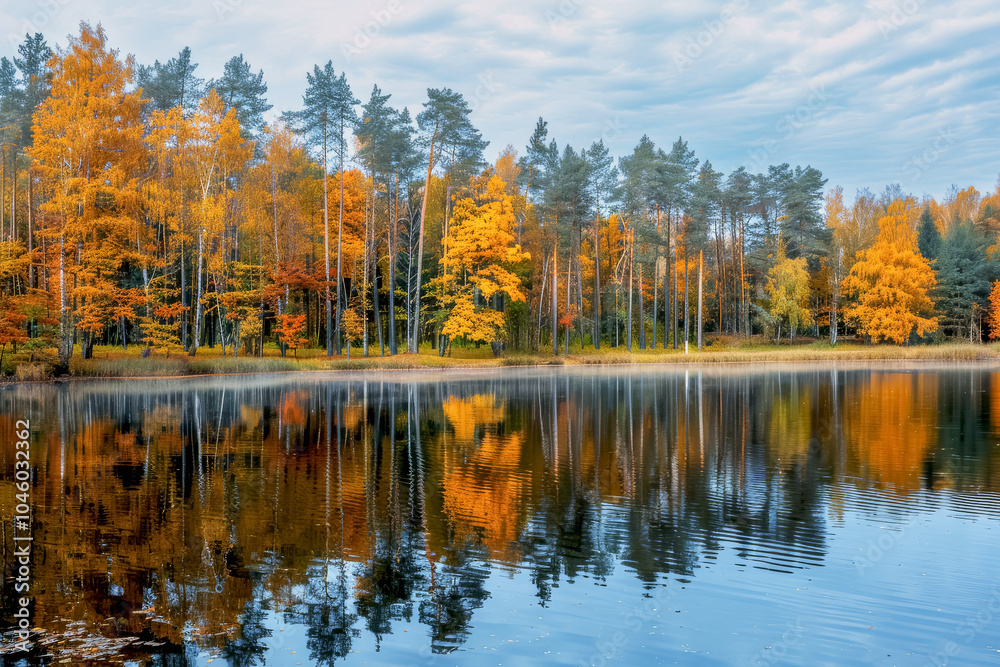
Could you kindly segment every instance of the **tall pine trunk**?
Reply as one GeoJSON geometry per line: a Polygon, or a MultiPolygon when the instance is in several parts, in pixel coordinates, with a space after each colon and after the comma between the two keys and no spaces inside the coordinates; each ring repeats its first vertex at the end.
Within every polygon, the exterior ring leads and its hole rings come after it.
{"type": "Polygon", "coordinates": [[[566,312],[567,322],[565,332],[565,355],[568,356],[569,352],[570,336],[571,326],[569,316],[571,308],[570,287],[572,283],[571,276],[572,264],[571,255],[567,262],[566,300],[566,312]]]}
{"type": "Polygon", "coordinates": [[[601,330],[600,283],[600,262],[599,237],[600,217],[598,212],[594,225],[594,239],[595,275],[593,305],[594,316],[593,331],[593,343],[596,351],[600,349],[601,330]]]}
{"type": "Polygon", "coordinates": [[[558,240],[556,236],[554,241],[552,259],[552,285],[551,308],[552,334],[552,339],[553,355],[558,357],[558,329],[557,306],[558,281],[557,268],[557,248],[558,240]]]}
{"type": "Polygon", "coordinates": [[[684,314],[684,346],[685,354],[689,353],[690,326],[689,291],[689,276],[688,253],[687,245],[685,245],[684,254],[685,282],[685,286],[684,303],[685,307],[684,314]]]}
{"type": "Polygon", "coordinates": [[[327,116],[325,111],[322,118],[323,124],[323,203],[324,237],[325,292],[326,318],[326,352],[328,357],[333,355],[333,326],[332,301],[329,284],[331,276],[330,265],[329,227],[328,212],[328,171],[327,116]]]}
{"type": "Polygon", "coordinates": [[[699,258],[699,272],[698,295],[697,337],[698,351],[703,348],[702,334],[703,324],[702,305],[703,307],[703,250],[701,250],[699,258]]]}
{"type": "Polygon", "coordinates": [[[415,354],[418,350],[421,279],[421,272],[423,256],[427,203],[430,193],[430,182],[434,161],[434,147],[440,125],[436,125],[431,141],[429,155],[429,160],[425,183],[424,193],[421,210],[418,247],[418,258],[416,270],[416,290],[413,308],[413,315],[414,323],[412,340],[408,342],[408,351],[415,354]]]}
{"type": "Polygon", "coordinates": [[[639,337],[639,350],[646,350],[646,342],[644,322],[644,306],[643,283],[643,266],[640,262],[638,276],[638,315],[639,337]]]}
{"type": "Polygon", "coordinates": [[[390,225],[388,234],[389,254],[389,277],[388,300],[388,334],[390,355],[398,354],[396,339],[394,303],[394,293],[396,278],[396,265],[398,245],[398,217],[399,197],[398,170],[397,168],[395,182],[395,201],[390,219],[390,225]]]}
{"type": "Polygon", "coordinates": [[[630,230],[629,257],[628,264],[629,264],[628,287],[628,312],[627,321],[626,344],[627,349],[630,353],[632,349],[633,308],[634,295],[633,276],[634,244],[634,236],[632,236],[630,230]]]}
{"type": "Polygon", "coordinates": [[[204,230],[201,230],[199,236],[198,266],[197,273],[197,284],[195,304],[195,318],[192,344],[189,352],[189,356],[195,356],[200,342],[200,327],[202,307],[201,308],[202,288],[203,241],[204,230]]]}

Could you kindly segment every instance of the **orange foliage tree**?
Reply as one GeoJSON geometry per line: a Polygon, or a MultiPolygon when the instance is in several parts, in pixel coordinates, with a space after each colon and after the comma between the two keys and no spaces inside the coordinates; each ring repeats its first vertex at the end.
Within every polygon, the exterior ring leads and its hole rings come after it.
{"type": "Polygon", "coordinates": [[[304,346],[308,343],[308,339],[302,336],[305,326],[305,322],[306,318],[305,314],[292,315],[287,313],[279,316],[279,324],[277,328],[277,332],[281,342],[292,349],[297,357],[297,348],[304,346]]]}
{"type": "Polygon", "coordinates": [[[928,293],[936,284],[936,278],[928,261],[917,251],[916,234],[909,224],[909,216],[906,203],[898,200],[889,205],[888,214],[879,220],[879,235],[873,247],[858,253],[858,260],[842,283],[842,291],[854,301],[845,310],[846,320],[874,342],[891,341],[900,344],[905,343],[914,330],[920,335],[937,330],[937,318],[933,313],[933,304],[928,293]]]}
{"type": "Polygon", "coordinates": [[[521,279],[513,270],[514,266],[531,258],[516,242],[514,201],[505,184],[498,176],[486,173],[474,183],[474,196],[460,199],[455,205],[447,236],[447,251],[443,259],[447,273],[441,278],[447,291],[444,301],[450,312],[441,332],[450,338],[465,336],[472,340],[485,342],[498,340],[504,323],[504,313],[488,304],[492,298],[502,296],[515,301],[526,301],[521,289],[521,279]]]}
{"type": "Polygon", "coordinates": [[[41,235],[56,247],[60,320],[59,365],[65,368],[72,352],[74,323],[69,309],[74,290],[79,301],[76,315],[86,320],[90,331],[97,329],[92,299],[95,290],[114,289],[113,277],[134,253],[138,232],[137,185],[148,163],[143,140],[140,93],[129,89],[132,81],[132,59],[119,60],[118,52],[106,47],[106,37],[100,25],[95,29],[84,22],[79,37],[70,38],[69,46],[48,62],[53,72],[51,93],[34,114],[33,145],[28,151],[38,175],[51,184],[50,197],[40,205],[49,223],[41,235]]]}
{"type": "Polygon", "coordinates": [[[1000,339],[1000,281],[993,281],[989,300],[989,306],[986,318],[990,338],[994,340],[1000,339]]]}

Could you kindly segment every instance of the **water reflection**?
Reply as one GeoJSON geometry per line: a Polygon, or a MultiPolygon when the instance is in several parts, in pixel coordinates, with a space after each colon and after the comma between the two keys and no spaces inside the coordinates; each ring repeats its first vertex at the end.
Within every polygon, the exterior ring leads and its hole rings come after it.
{"type": "MultiPolygon", "coordinates": [[[[647,591],[668,575],[687,583],[729,551],[733,573],[756,569],[783,575],[827,566],[832,537],[845,512],[874,512],[886,505],[902,517],[927,512],[954,498],[965,513],[997,517],[997,504],[967,501],[969,496],[1000,491],[1000,373],[978,369],[873,371],[824,369],[751,374],[726,371],[527,371],[427,380],[388,376],[315,381],[299,377],[82,384],[6,388],[0,395],[3,521],[9,526],[14,505],[14,420],[30,415],[33,427],[34,625],[41,628],[30,662],[41,664],[49,654],[83,665],[100,657],[160,665],[188,665],[221,658],[231,665],[261,665],[287,653],[293,636],[303,638],[305,664],[331,665],[362,647],[380,650],[394,632],[422,632],[421,649],[436,655],[465,649],[496,572],[528,576],[540,607],[547,607],[559,585],[586,578],[599,585],[625,573],[647,591]]],[[[13,543],[4,532],[4,582],[14,577],[13,543]]],[[[5,623],[12,619],[17,600],[7,584],[0,599],[5,623]]]]}

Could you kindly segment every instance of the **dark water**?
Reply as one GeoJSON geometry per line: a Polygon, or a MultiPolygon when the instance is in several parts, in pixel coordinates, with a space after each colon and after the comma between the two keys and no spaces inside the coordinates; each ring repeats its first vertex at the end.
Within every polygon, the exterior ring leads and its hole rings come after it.
{"type": "Polygon", "coordinates": [[[2,501],[4,665],[38,664],[219,665],[517,665],[776,664],[1000,665],[1000,370],[983,367],[867,369],[826,366],[767,370],[515,370],[482,374],[251,377],[7,387],[0,390],[0,497],[2,501]],[[15,423],[30,419],[31,495],[31,653],[13,653],[11,627],[19,606],[14,528],[17,501],[15,423]]]}

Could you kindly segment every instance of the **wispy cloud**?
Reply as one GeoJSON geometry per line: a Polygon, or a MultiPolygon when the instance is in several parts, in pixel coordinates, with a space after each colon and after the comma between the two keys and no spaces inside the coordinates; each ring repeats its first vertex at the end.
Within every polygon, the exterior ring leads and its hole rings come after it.
{"type": "MultiPolygon", "coordinates": [[[[261,0],[227,0],[223,19],[210,3],[179,2],[131,7],[107,0],[66,0],[41,29],[51,42],[63,43],[81,20],[102,22],[113,44],[142,62],[163,61],[190,45],[203,77],[218,76],[226,59],[241,52],[255,69],[263,69],[275,111],[299,107],[307,70],[331,58],[362,98],[376,82],[397,104],[418,112],[429,87],[449,86],[476,101],[474,117],[496,153],[509,143],[522,149],[539,115],[548,119],[553,138],[580,147],[603,136],[617,155],[628,153],[643,133],[662,145],[682,134],[702,158],[727,171],[749,162],[748,154],[767,145],[767,161],[811,164],[848,191],[898,182],[916,194],[942,195],[951,183],[992,189],[1000,168],[1000,138],[995,131],[1000,110],[995,72],[1000,71],[1000,9],[993,0],[966,0],[938,3],[927,0],[786,0],[777,4],[760,0],[637,2],[498,0],[460,4],[399,0],[333,5],[317,0],[272,3],[261,0]],[[955,132],[954,142],[917,172],[902,165],[925,152],[940,132],[955,132]],[[342,49],[367,36],[365,47],[347,57],[342,49]],[[826,98],[819,107],[809,108],[809,95],[819,89],[826,98]],[[493,89],[484,94],[484,75],[493,89]],[[688,59],[678,67],[678,53],[688,59]]],[[[22,26],[42,5],[9,3],[0,9],[0,26],[22,26]]]]}

